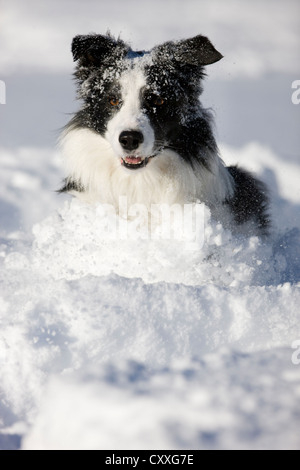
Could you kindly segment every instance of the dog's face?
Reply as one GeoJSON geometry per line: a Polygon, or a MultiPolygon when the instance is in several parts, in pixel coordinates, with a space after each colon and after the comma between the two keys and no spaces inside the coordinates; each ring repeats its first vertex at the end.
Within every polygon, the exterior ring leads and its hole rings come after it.
{"type": "MultiPolygon", "coordinates": [[[[124,43],[109,36],[96,35],[76,36],[72,44],[73,57],[78,63],[75,75],[79,84],[78,95],[84,102],[83,108],[77,115],[78,126],[90,128],[105,138],[122,166],[130,170],[138,170],[145,167],[165,148],[180,150],[184,140],[185,128],[189,128],[189,141],[191,137],[191,128],[197,116],[199,126],[202,110],[198,98],[201,91],[200,81],[203,76],[203,66],[217,61],[222,57],[206,37],[200,36],[175,43],[171,42],[156,47],[149,52],[134,52],[124,43]]],[[[185,152],[188,152],[189,142],[185,142],[185,152]]],[[[204,119],[202,132],[206,132],[204,119]]]]}

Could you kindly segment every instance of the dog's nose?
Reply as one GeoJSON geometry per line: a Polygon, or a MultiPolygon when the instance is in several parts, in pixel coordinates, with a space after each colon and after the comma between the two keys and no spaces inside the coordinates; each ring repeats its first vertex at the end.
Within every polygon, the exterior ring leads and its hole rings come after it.
{"type": "Polygon", "coordinates": [[[119,137],[119,141],[121,145],[124,150],[129,150],[129,151],[137,149],[139,146],[144,140],[143,134],[139,131],[130,130],[121,132],[119,137]]]}

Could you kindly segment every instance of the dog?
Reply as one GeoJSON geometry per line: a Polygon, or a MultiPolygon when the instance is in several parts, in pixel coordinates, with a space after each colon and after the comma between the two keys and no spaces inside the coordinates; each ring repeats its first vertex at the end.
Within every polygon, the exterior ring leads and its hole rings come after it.
{"type": "Polygon", "coordinates": [[[215,63],[223,57],[215,48],[207,37],[200,35],[184,40],[166,42],[148,51],[135,51],[122,40],[108,33],[104,35],[93,34],[76,36],[72,42],[73,59],[76,63],[75,75],[78,97],[84,104],[62,131],[61,144],[67,176],[59,192],[68,192],[90,203],[106,203],[117,207],[120,196],[126,196],[129,204],[140,203],[150,209],[151,204],[181,204],[201,202],[208,206],[213,217],[232,230],[238,232],[263,236],[268,233],[270,224],[267,189],[264,184],[248,172],[236,166],[226,166],[220,157],[213,131],[212,113],[203,107],[200,101],[205,66],[215,63]]]}

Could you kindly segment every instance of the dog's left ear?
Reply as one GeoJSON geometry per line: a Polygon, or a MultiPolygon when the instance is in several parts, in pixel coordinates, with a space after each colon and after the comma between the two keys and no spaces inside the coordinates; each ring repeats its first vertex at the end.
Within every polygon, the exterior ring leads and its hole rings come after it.
{"type": "Polygon", "coordinates": [[[208,65],[214,63],[218,61],[223,57],[221,53],[217,51],[210,41],[207,37],[200,35],[195,36],[195,37],[175,43],[175,60],[183,62],[187,64],[203,66],[208,65]]]}

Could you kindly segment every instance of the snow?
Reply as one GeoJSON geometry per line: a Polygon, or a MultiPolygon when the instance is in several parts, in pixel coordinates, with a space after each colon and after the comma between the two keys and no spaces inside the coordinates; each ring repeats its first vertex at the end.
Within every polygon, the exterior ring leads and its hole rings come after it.
{"type": "MultiPolygon", "coordinates": [[[[235,236],[211,219],[208,209],[201,205],[201,238],[194,240],[192,232],[180,237],[151,239],[129,221],[125,226],[131,238],[123,231],[108,236],[107,227],[124,227],[124,222],[106,208],[90,206],[56,193],[63,177],[60,155],[45,137],[36,135],[36,143],[44,140],[45,144],[1,146],[0,175],[0,449],[300,449],[300,231],[299,148],[290,140],[290,154],[278,145],[278,134],[283,142],[299,109],[291,103],[291,85],[286,78],[291,71],[299,79],[297,60],[299,37],[295,1],[272,2],[273,28],[267,20],[268,2],[257,2],[239,13],[233,0],[227,8],[220,2],[202,2],[208,25],[196,16],[198,2],[186,1],[184,18],[176,1],[163,3],[173,3],[171,19],[157,14],[157,2],[146,4],[147,22],[154,7],[156,21],[150,35],[144,35],[145,21],[135,22],[120,2],[123,15],[115,15],[116,2],[100,8],[91,3],[99,18],[74,0],[74,22],[68,21],[69,3],[62,1],[56,27],[51,25],[52,2],[18,2],[4,2],[5,29],[1,29],[6,49],[0,60],[7,75],[25,68],[32,78],[31,93],[34,101],[34,75],[39,68],[50,74],[67,73],[72,64],[68,48],[71,36],[85,31],[124,30],[140,49],[171,38],[209,32],[214,45],[224,42],[236,64],[237,80],[274,72],[289,86],[282,129],[274,119],[268,142],[252,138],[244,144],[221,142],[220,151],[227,164],[237,163],[254,172],[270,186],[274,226],[269,240],[235,236]],[[276,20],[282,19],[282,35],[275,31],[276,20]],[[38,26],[29,32],[32,22],[38,26]],[[242,56],[248,66],[243,68],[242,56]]],[[[226,126],[236,126],[228,105],[226,109],[226,126]]],[[[26,122],[15,113],[18,131],[22,134],[26,122]]],[[[254,125],[249,118],[243,131],[252,136],[254,125]]],[[[28,122],[35,126],[34,107],[28,110],[28,122]]],[[[238,94],[238,99],[250,106],[251,97],[238,94]]],[[[10,110],[9,86],[7,104],[1,106],[0,111],[10,110]]],[[[44,126],[49,123],[44,109],[44,126]]],[[[134,17],[145,18],[136,10],[134,17]]],[[[270,104],[265,101],[258,112],[270,104]]]]}
{"type": "MultiPolygon", "coordinates": [[[[1,244],[1,331],[0,335],[2,447],[17,448],[23,435],[23,449],[88,448],[122,449],[143,448],[299,448],[299,421],[300,369],[292,360],[292,343],[299,338],[300,268],[300,225],[276,227],[270,241],[264,242],[253,236],[249,239],[234,236],[210,219],[209,209],[204,208],[204,243],[200,250],[188,240],[119,239],[102,235],[113,215],[98,207],[88,206],[76,200],[66,200],[47,217],[33,225],[32,236],[17,230],[3,234],[1,244]]],[[[19,203],[18,210],[24,211],[27,204],[31,205],[42,187],[32,184],[34,169],[21,163],[28,150],[10,155],[12,164],[8,177],[1,178],[4,189],[1,207],[7,210],[6,200],[14,202],[11,195],[22,189],[26,196],[19,203]]],[[[278,156],[270,157],[268,164],[279,171],[278,156]]],[[[50,150],[42,154],[46,168],[52,154],[50,150]]],[[[283,161],[282,168],[291,176],[288,163],[283,161]]],[[[240,150],[241,156],[249,156],[249,147],[240,150]]],[[[40,214],[46,202],[39,198],[40,214]]],[[[46,187],[54,176],[48,171],[46,187]]],[[[299,170],[293,176],[299,179],[299,170]]]]}
{"type": "Polygon", "coordinates": [[[63,379],[55,377],[49,385],[41,413],[30,436],[24,442],[24,449],[31,449],[34,442],[36,449],[76,449],[79,443],[82,449],[96,448],[115,449],[117,444],[120,449],[207,449],[248,448],[251,441],[251,448],[271,448],[275,449],[294,448],[299,446],[299,427],[294,415],[299,413],[296,404],[299,400],[299,376],[287,366],[289,352],[279,349],[268,353],[250,355],[225,351],[205,355],[202,359],[175,362],[172,367],[156,368],[150,371],[139,363],[119,361],[117,365],[109,365],[104,368],[83,373],[75,378],[68,375],[63,379]],[[284,440],[277,431],[284,426],[284,440]],[[57,435],[66,436],[62,445],[57,435]],[[265,420],[265,415],[273,416],[273,420],[265,420]],[[257,373],[253,381],[253,369],[257,373]],[[282,370],[277,377],[278,368],[282,370]],[[77,406],[74,414],[74,402],[77,406]],[[82,429],[77,426],[80,421],[82,429]]]}

